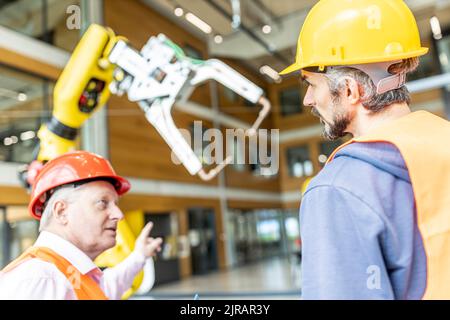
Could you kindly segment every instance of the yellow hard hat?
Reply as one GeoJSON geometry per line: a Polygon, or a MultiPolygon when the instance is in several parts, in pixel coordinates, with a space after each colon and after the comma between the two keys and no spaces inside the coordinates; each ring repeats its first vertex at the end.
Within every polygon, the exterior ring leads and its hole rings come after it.
{"type": "Polygon", "coordinates": [[[414,16],[403,0],[320,0],[311,10],[305,20],[299,36],[297,49],[296,62],[284,70],[279,74],[284,74],[310,67],[317,67],[322,71],[328,66],[348,65],[374,63],[392,61],[421,56],[427,53],[428,49],[421,46],[419,31],[414,16]]]}

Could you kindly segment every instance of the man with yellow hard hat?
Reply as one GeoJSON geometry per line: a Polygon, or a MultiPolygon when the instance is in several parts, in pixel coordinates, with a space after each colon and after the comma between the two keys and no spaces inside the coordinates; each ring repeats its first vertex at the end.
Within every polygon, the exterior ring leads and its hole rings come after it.
{"type": "Polygon", "coordinates": [[[407,73],[413,71],[419,63],[418,57],[427,53],[428,49],[421,46],[418,28],[413,14],[402,0],[320,0],[307,15],[299,36],[296,62],[280,74],[286,74],[300,69],[302,78],[309,86],[303,101],[322,122],[325,138],[336,139],[350,133],[353,138],[334,152],[321,172],[312,180],[303,196],[300,211],[302,243],[302,296],[306,299],[450,299],[450,149],[446,147],[450,136],[450,122],[425,111],[410,112],[410,94],[404,85],[407,73]]]}

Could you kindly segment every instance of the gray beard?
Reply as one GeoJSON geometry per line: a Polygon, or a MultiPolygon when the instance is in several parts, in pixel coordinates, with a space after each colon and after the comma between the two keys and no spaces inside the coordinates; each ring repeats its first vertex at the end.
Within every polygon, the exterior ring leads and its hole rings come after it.
{"type": "Polygon", "coordinates": [[[335,117],[335,118],[332,125],[328,124],[329,123],[325,124],[325,127],[323,131],[323,135],[325,139],[333,141],[343,137],[347,134],[345,130],[349,125],[351,123],[351,119],[346,115],[339,115],[335,117]]]}
{"type": "Polygon", "coordinates": [[[322,134],[325,139],[333,141],[343,137],[348,133],[344,132],[351,122],[351,120],[348,114],[341,114],[335,115],[333,119],[333,123],[328,123],[330,122],[325,121],[316,108],[312,107],[311,112],[312,114],[320,119],[321,123],[324,127],[322,134]]]}

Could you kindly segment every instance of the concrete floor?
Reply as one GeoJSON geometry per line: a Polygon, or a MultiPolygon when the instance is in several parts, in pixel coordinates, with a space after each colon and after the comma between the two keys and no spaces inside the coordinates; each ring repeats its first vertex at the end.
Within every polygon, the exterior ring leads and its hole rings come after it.
{"type": "Polygon", "coordinates": [[[168,284],[158,286],[153,289],[145,296],[135,296],[134,299],[178,299],[193,300],[198,299],[202,300],[219,299],[223,300],[230,299],[253,299],[251,300],[272,299],[295,300],[300,299],[300,267],[298,263],[292,262],[285,258],[274,258],[256,263],[230,269],[225,271],[215,272],[201,276],[194,276],[188,279],[168,284]]]}

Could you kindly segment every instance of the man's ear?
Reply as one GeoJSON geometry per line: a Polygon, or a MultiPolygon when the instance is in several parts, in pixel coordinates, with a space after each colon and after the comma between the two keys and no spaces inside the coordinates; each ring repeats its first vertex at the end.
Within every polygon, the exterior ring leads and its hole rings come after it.
{"type": "Polygon", "coordinates": [[[68,221],[68,220],[67,213],[68,215],[67,208],[68,206],[65,200],[58,200],[53,203],[52,213],[54,218],[59,224],[66,225],[68,221]]]}
{"type": "Polygon", "coordinates": [[[345,81],[346,81],[346,93],[345,98],[353,105],[360,103],[361,94],[360,90],[360,86],[358,84],[356,80],[350,77],[347,77],[345,81]]]}

